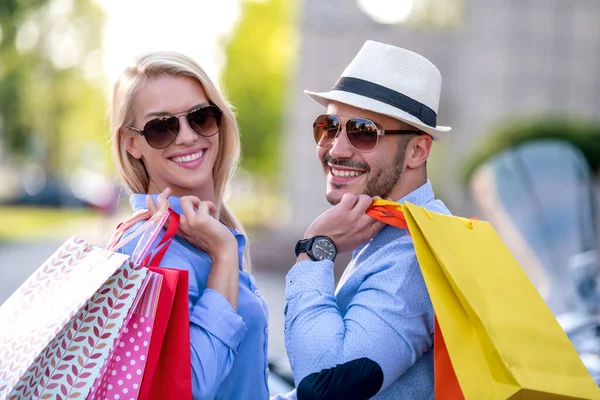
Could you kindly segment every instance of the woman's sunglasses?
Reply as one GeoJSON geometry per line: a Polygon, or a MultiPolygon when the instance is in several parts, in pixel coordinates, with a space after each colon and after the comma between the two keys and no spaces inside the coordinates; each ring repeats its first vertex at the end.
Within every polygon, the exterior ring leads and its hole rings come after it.
{"type": "Polygon", "coordinates": [[[222,112],[216,105],[208,105],[193,110],[180,113],[165,117],[156,118],[147,122],[141,130],[130,126],[128,128],[145,137],[148,144],[155,149],[163,149],[168,147],[175,141],[180,129],[180,124],[179,120],[180,116],[185,116],[191,128],[199,135],[206,137],[210,137],[218,133],[222,116],[222,112]]]}
{"type": "MultiPolygon", "coordinates": [[[[386,134],[421,134],[421,131],[413,130],[386,130],[380,129],[376,123],[370,120],[363,118],[350,118],[345,125],[348,142],[358,151],[363,152],[368,152],[374,150],[377,145],[380,136],[386,134]]],[[[342,123],[336,115],[323,114],[318,116],[313,124],[313,132],[315,141],[318,146],[325,147],[331,145],[341,132],[342,123]]]]}

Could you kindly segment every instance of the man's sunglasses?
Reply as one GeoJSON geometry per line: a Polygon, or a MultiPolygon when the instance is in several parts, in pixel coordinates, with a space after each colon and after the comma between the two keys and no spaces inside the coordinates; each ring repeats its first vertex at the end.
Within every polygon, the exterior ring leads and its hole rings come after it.
{"type": "MultiPolygon", "coordinates": [[[[350,118],[345,125],[347,138],[349,143],[358,151],[363,152],[369,152],[375,149],[379,140],[379,136],[386,134],[420,134],[423,132],[416,130],[386,130],[380,129],[376,123],[370,120],[363,118],[350,118]]],[[[342,124],[340,120],[337,116],[328,114],[323,114],[318,116],[313,124],[313,132],[315,141],[319,147],[326,147],[332,144],[342,131],[342,124]]]]}
{"type": "Polygon", "coordinates": [[[188,111],[164,117],[153,119],[146,123],[141,130],[129,125],[128,128],[144,136],[148,144],[155,149],[163,149],[168,147],[175,141],[180,129],[180,124],[179,120],[180,116],[185,116],[191,128],[199,135],[206,137],[210,137],[218,133],[222,116],[222,112],[216,105],[208,105],[188,111]]]}

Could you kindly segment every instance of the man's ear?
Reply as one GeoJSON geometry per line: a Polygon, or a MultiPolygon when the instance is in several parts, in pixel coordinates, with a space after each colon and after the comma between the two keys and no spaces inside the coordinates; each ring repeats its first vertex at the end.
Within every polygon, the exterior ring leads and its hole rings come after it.
{"type": "Polygon", "coordinates": [[[121,129],[120,132],[121,137],[124,141],[125,147],[127,151],[130,155],[136,159],[142,159],[142,153],[138,145],[137,136],[135,133],[128,130],[121,129]]]}
{"type": "Polygon", "coordinates": [[[417,168],[424,164],[426,162],[429,155],[432,144],[432,137],[427,134],[422,134],[416,136],[409,141],[405,158],[406,166],[407,167],[412,169],[417,168]]]}

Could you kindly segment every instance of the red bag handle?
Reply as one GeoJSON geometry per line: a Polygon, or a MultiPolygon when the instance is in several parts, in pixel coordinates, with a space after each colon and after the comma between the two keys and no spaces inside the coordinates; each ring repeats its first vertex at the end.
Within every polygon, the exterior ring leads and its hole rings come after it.
{"type": "Polygon", "coordinates": [[[163,237],[156,247],[158,250],[153,257],[151,252],[142,262],[142,264],[151,267],[158,267],[170,245],[174,237],[178,231],[180,220],[180,215],[171,209],[168,210],[170,215],[169,222],[167,229],[163,237]]]}

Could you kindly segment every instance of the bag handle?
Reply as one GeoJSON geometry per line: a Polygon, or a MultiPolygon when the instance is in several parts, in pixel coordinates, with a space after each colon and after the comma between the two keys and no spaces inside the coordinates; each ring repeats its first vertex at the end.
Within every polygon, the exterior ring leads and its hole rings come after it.
{"type": "Polygon", "coordinates": [[[180,215],[171,209],[169,207],[168,212],[170,217],[169,224],[165,233],[163,237],[156,247],[156,249],[159,249],[152,258],[152,253],[148,254],[144,260],[143,259],[142,265],[153,267],[158,267],[178,231],[180,220],[180,215]]]}
{"type": "Polygon", "coordinates": [[[137,245],[130,258],[132,262],[137,264],[158,266],[179,228],[180,216],[171,209],[169,205],[165,203],[152,217],[148,211],[141,212],[134,215],[127,220],[118,225],[117,229],[110,239],[106,249],[111,251],[115,251],[141,235],[141,237],[137,245]],[[122,239],[123,234],[134,225],[145,220],[148,221],[141,226],[124,239],[122,239]],[[169,221],[167,231],[160,242],[155,247],[153,244],[167,221],[169,221]],[[155,249],[160,249],[154,255],[155,249]]]}
{"type": "Polygon", "coordinates": [[[125,245],[138,236],[149,231],[151,232],[151,237],[155,237],[157,233],[161,230],[168,217],[169,204],[165,203],[159,209],[152,217],[148,211],[138,212],[125,221],[119,224],[109,240],[106,249],[111,251],[115,251],[125,245]],[[134,232],[124,239],[122,237],[126,231],[136,224],[147,219],[147,222],[134,232]]]}
{"type": "Polygon", "coordinates": [[[375,199],[370,207],[366,212],[366,214],[375,219],[398,228],[409,231],[408,225],[401,209],[401,204],[391,201],[379,199],[375,199]]]}
{"type": "MultiPolygon", "coordinates": [[[[377,220],[396,227],[402,229],[409,231],[409,236],[410,233],[407,222],[401,207],[401,204],[393,201],[378,199],[374,199],[369,209],[367,209],[366,214],[377,220]]],[[[480,219],[476,217],[468,218],[457,217],[457,219],[470,229],[473,229],[473,221],[477,221],[480,219]]],[[[426,209],[422,209],[431,220],[433,218],[426,209]]]]}

